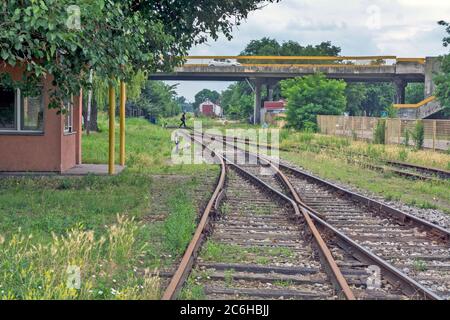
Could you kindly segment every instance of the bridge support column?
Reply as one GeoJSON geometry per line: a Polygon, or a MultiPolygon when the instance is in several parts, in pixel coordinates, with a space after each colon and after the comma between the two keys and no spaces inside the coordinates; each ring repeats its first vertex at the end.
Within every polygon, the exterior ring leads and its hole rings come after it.
{"type": "Polygon", "coordinates": [[[400,79],[395,79],[394,82],[396,90],[395,101],[396,104],[405,104],[405,95],[407,83],[404,80],[400,79]]]}
{"type": "Polygon", "coordinates": [[[254,124],[260,124],[261,122],[261,102],[262,104],[261,98],[262,84],[260,79],[256,78],[254,82],[255,88],[254,110],[254,115],[253,119],[254,124]]]}
{"type": "Polygon", "coordinates": [[[267,86],[267,101],[273,101],[273,93],[274,91],[273,86],[272,84],[268,82],[266,86],[267,86]]]}

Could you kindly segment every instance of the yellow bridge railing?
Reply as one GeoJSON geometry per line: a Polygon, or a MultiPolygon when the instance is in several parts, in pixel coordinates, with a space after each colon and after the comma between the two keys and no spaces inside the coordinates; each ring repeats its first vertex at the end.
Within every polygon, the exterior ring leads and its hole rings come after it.
{"type": "Polygon", "coordinates": [[[256,60],[289,61],[291,60],[302,61],[359,61],[363,60],[370,61],[373,63],[378,63],[387,60],[395,60],[396,63],[414,63],[425,64],[425,58],[401,58],[394,56],[389,56],[384,56],[186,56],[182,58],[189,60],[209,60],[218,59],[243,60],[256,60]]]}
{"type": "Polygon", "coordinates": [[[435,100],[436,98],[435,96],[431,96],[427,98],[416,104],[393,104],[394,108],[402,109],[403,108],[418,108],[430,102],[435,100]]]}

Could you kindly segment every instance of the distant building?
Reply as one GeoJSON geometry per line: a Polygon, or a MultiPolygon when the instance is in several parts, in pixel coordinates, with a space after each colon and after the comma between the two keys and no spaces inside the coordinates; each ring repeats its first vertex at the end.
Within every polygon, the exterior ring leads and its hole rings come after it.
{"type": "Polygon", "coordinates": [[[200,104],[199,108],[200,114],[201,114],[208,117],[222,117],[223,113],[222,107],[210,101],[211,100],[207,100],[200,104]]]}
{"type": "Polygon", "coordinates": [[[286,110],[286,106],[287,104],[285,100],[282,99],[278,101],[265,101],[264,103],[264,107],[266,114],[267,112],[274,113],[284,113],[286,110]]]}
{"type": "Polygon", "coordinates": [[[287,102],[282,99],[278,101],[264,101],[264,108],[261,109],[261,119],[266,123],[272,125],[276,125],[279,127],[284,127],[285,123],[286,111],[287,102]]]}

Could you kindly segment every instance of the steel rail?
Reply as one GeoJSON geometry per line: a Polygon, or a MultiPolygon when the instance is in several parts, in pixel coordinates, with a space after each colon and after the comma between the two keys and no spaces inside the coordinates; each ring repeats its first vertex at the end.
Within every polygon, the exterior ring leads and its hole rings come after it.
{"type": "MultiPolygon", "coordinates": [[[[372,208],[376,208],[380,210],[388,216],[395,219],[400,222],[405,223],[409,222],[425,229],[431,233],[439,236],[444,240],[450,242],[450,231],[434,224],[423,219],[389,206],[378,201],[350,191],[318,177],[306,172],[281,163],[277,163],[278,166],[295,174],[296,175],[301,175],[307,178],[318,182],[342,194],[344,194],[355,200],[372,208]]],[[[249,145],[258,146],[260,144],[248,143],[240,138],[240,141],[249,145]]],[[[272,162],[267,156],[259,155],[258,156],[267,161],[272,162]]],[[[224,136],[222,138],[224,143],[228,143],[224,136]]],[[[218,135],[213,135],[214,139],[216,139],[218,135]]],[[[261,145],[267,148],[267,145],[261,145]]]]}
{"type": "MultiPolygon", "coordinates": [[[[260,185],[268,189],[279,197],[290,203],[294,209],[296,217],[303,216],[310,231],[326,264],[327,273],[331,276],[333,284],[340,290],[347,300],[356,300],[354,295],[342,273],[325,242],[307,212],[298,206],[295,201],[288,197],[257,177],[247,171],[243,168],[230,161],[225,156],[224,158],[228,163],[228,164],[258,183],[260,185]]],[[[281,178],[281,172],[279,171],[277,173],[281,178]]],[[[273,166],[270,162],[269,166],[273,166]]]]}
{"type": "MultiPolygon", "coordinates": [[[[295,190],[290,183],[288,179],[284,180],[290,185],[289,189],[294,191],[292,194],[295,199],[294,201],[302,208],[308,211],[309,216],[326,231],[331,232],[334,236],[338,238],[343,247],[353,255],[360,260],[370,264],[378,265],[388,280],[394,285],[400,283],[405,293],[419,298],[435,300],[443,300],[443,298],[437,295],[386,261],[365,248],[324,220],[321,214],[303,202],[295,190]]],[[[389,212],[399,213],[393,217],[404,217],[399,221],[406,222],[410,219],[418,223],[422,223],[433,230],[433,234],[437,234],[445,239],[449,239],[450,232],[440,227],[434,225],[424,220],[390,207],[379,202],[341,188],[324,180],[301,171],[282,164],[277,164],[282,168],[290,170],[294,173],[304,174],[313,179],[319,180],[320,182],[331,186],[344,193],[351,194],[356,197],[356,199],[370,207],[370,203],[378,208],[389,209],[389,212]]],[[[257,156],[266,161],[271,163],[271,160],[264,156],[256,155],[252,156],[257,156]]],[[[256,179],[261,181],[258,177],[252,176],[256,179]]],[[[248,151],[244,150],[243,151],[250,154],[248,151]]]]}
{"type": "MultiPolygon", "coordinates": [[[[347,300],[354,300],[356,299],[354,295],[336,262],[333,257],[330,250],[323,239],[320,233],[317,229],[312,220],[308,212],[304,208],[299,206],[291,199],[286,197],[286,200],[288,200],[294,208],[297,215],[301,214],[306,222],[309,229],[314,238],[319,250],[323,257],[327,265],[329,272],[333,278],[336,285],[338,286],[345,296],[347,300]]],[[[296,191],[293,187],[289,182],[284,174],[275,166],[271,162],[267,162],[271,167],[277,174],[280,178],[289,188],[291,193],[296,191]]],[[[267,187],[275,191],[270,185],[259,180],[263,184],[267,187]]],[[[277,191],[277,192],[280,196],[284,196],[283,194],[277,191]]],[[[240,169],[245,171],[245,169],[240,168],[240,169]]],[[[234,163],[233,165],[237,167],[234,163]]]]}
{"type": "Polygon", "coordinates": [[[200,247],[204,240],[207,227],[211,217],[211,213],[217,199],[219,199],[225,182],[226,168],[224,160],[219,156],[218,156],[221,166],[221,171],[219,179],[213,194],[208,203],[202,215],[195,232],[185,252],[179,265],[163,295],[161,300],[172,300],[176,298],[182,286],[191,270],[200,247]]]}
{"type": "Polygon", "coordinates": [[[431,167],[427,167],[414,164],[396,161],[388,160],[385,161],[385,162],[392,165],[402,167],[409,168],[420,171],[429,172],[430,174],[434,174],[444,178],[445,179],[450,179],[450,171],[431,167]]]}
{"type": "MultiPolygon", "coordinates": [[[[295,201],[274,189],[271,186],[255,177],[241,167],[235,164],[224,155],[220,155],[197,139],[190,137],[194,142],[198,143],[213,153],[221,161],[222,169],[220,180],[212,197],[207,207],[204,212],[194,235],[183,257],[161,300],[168,300],[175,299],[178,293],[191,270],[199,248],[204,239],[205,230],[209,220],[212,207],[218,198],[224,185],[226,171],[225,168],[225,163],[232,166],[241,172],[256,180],[259,184],[270,190],[286,201],[290,203],[294,210],[296,216],[303,216],[312,235],[326,264],[326,269],[331,277],[334,285],[340,290],[347,300],[356,300],[354,295],[325,242],[306,211],[300,208],[295,201]]],[[[281,178],[285,178],[279,170],[271,163],[261,158],[264,161],[274,169],[281,178]]]]}

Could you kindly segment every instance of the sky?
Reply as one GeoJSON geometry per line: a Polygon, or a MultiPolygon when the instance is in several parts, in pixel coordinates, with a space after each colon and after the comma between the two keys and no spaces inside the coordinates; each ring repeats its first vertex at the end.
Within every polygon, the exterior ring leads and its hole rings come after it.
{"type": "MultiPolygon", "coordinates": [[[[250,13],[248,19],[234,30],[231,42],[222,37],[217,41],[210,40],[205,44],[192,48],[190,55],[238,55],[251,40],[266,37],[274,38],[281,43],[290,40],[296,41],[303,45],[318,44],[324,41],[331,41],[333,45],[341,46],[341,55],[394,55],[400,57],[419,57],[434,56],[448,53],[448,48],[442,47],[442,39],[445,35],[444,27],[437,25],[438,20],[450,20],[450,0],[444,0],[319,0],[281,0],[281,2],[269,4],[261,9],[250,13]]],[[[195,94],[204,88],[220,91],[224,90],[231,82],[177,81],[171,81],[167,83],[179,83],[177,94],[184,96],[190,101],[194,101],[195,94]]]]}

